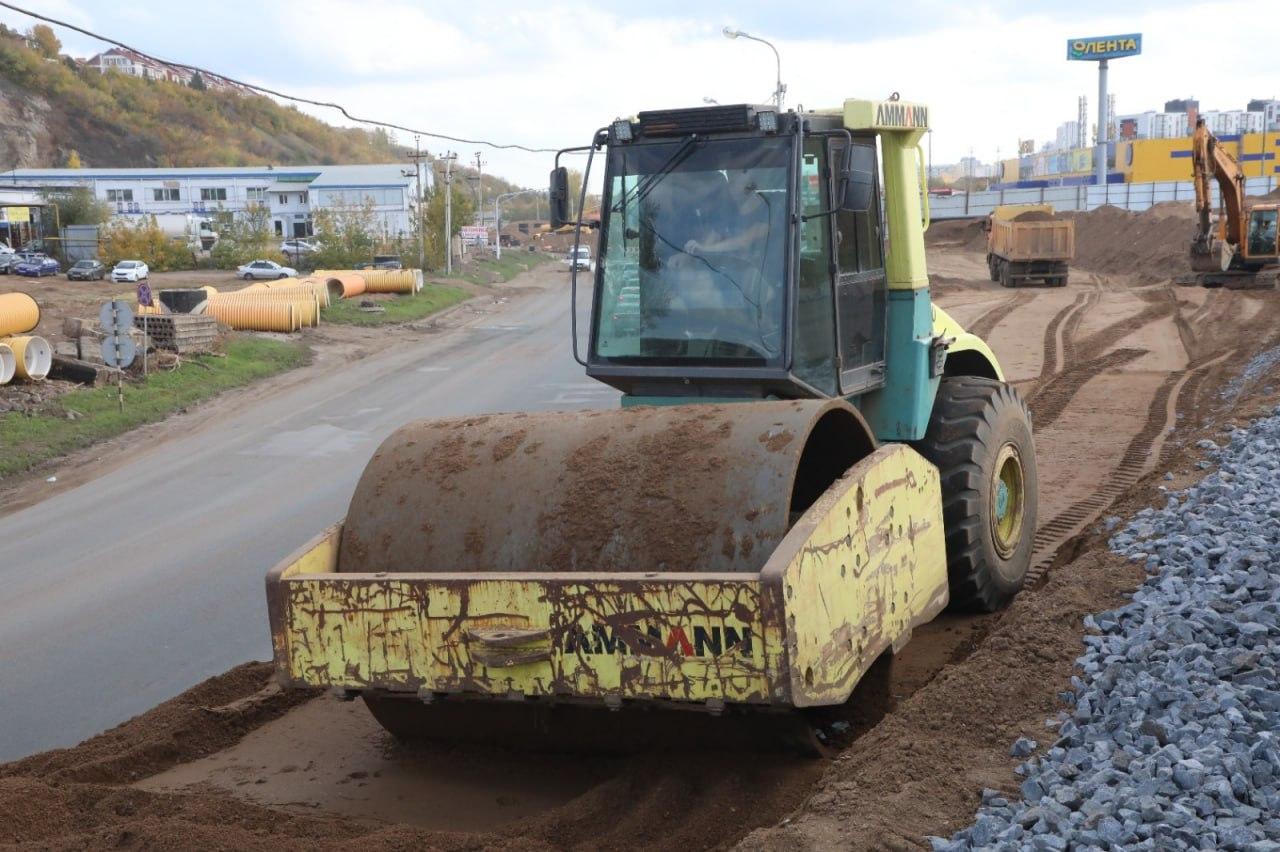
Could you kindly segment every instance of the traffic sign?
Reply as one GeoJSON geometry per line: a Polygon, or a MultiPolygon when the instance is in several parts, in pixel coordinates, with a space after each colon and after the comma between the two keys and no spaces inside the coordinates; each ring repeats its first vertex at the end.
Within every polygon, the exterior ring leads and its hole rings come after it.
{"type": "Polygon", "coordinates": [[[113,334],[105,337],[102,343],[102,360],[109,367],[124,369],[131,365],[136,356],[136,345],[130,336],[113,334]]]}
{"type": "Polygon", "coordinates": [[[136,345],[130,336],[134,320],[133,312],[128,303],[122,300],[113,300],[103,304],[99,313],[100,327],[105,336],[101,345],[103,363],[110,367],[124,369],[131,365],[136,355],[136,345]]]}
{"type": "Polygon", "coordinates": [[[105,333],[110,334],[118,328],[122,329],[126,332],[133,327],[134,316],[129,303],[123,300],[113,300],[103,304],[100,310],[99,317],[101,330],[105,333]]]}

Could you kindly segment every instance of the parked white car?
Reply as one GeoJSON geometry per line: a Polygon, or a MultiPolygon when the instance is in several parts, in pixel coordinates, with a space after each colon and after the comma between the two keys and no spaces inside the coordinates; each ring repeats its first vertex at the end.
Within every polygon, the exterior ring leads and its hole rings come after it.
{"type": "Polygon", "coordinates": [[[149,268],[145,262],[134,260],[123,260],[118,262],[112,270],[111,277],[114,282],[136,282],[147,279],[149,275],[149,268]]]}
{"type": "Polygon", "coordinates": [[[281,279],[298,276],[297,270],[293,268],[284,266],[269,260],[257,260],[237,268],[237,276],[245,280],[262,279],[281,279]]]}
{"type": "Polygon", "coordinates": [[[279,249],[287,257],[313,253],[318,251],[318,246],[304,239],[290,239],[282,242],[279,249]]]}

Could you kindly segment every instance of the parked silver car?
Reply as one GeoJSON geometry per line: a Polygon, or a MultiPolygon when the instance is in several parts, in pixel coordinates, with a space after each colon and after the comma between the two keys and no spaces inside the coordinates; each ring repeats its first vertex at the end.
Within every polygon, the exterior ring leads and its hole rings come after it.
{"type": "Polygon", "coordinates": [[[262,279],[281,279],[297,276],[297,269],[284,266],[269,260],[257,260],[237,268],[237,276],[245,280],[262,279]]]}

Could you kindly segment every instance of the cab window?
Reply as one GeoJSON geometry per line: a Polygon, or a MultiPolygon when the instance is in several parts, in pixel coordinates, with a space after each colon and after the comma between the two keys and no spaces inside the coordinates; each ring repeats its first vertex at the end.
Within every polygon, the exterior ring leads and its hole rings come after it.
{"type": "MultiPolygon", "coordinates": [[[[883,370],[885,351],[887,280],[885,276],[879,193],[877,184],[869,209],[865,211],[838,210],[834,217],[837,267],[836,296],[837,325],[841,360],[841,393],[848,395],[861,393],[883,384],[883,370]]],[[[844,162],[844,140],[836,140],[832,145],[832,162],[844,162]]],[[[854,139],[854,145],[874,146],[874,141],[854,139]]]]}
{"type": "Polygon", "coordinates": [[[1258,210],[1252,212],[1248,234],[1248,254],[1254,256],[1273,255],[1277,253],[1277,221],[1280,211],[1274,210],[1258,210]]]}
{"type": "MultiPolygon", "coordinates": [[[[831,234],[830,217],[820,216],[814,219],[802,220],[800,227],[800,255],[794,345],[793,372],[800,379],[828,396],[837,395],[835,323],[833,298],[831,234]]],[[[799,190],[803,216],[811,216],[830,209],[830,173],[824,139],[808,139],[802,153],[799,190]]]]}

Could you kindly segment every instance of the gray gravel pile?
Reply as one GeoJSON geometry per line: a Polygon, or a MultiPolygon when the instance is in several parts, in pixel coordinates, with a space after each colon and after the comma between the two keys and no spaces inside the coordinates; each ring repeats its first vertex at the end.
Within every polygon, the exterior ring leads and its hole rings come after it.
{"type": "MultiPolygon", "coordinates": [[[[1020,766],[1022,801],[1010,801],[997,791],[987,790],[975,823],[949,839],[931,838],[935,850],[1004,849],[1217,849],[1280,852],[1280,569],[1280,409],[1271,416],[1232,432],[1225,447],[1201,440],[1219,468],[1187,491],[1167,495],[1164,508],[1142,510],[1110,539],[1111,549],[1145,565],[1151,574],[1127,606],[1085,619],[1091,631],[1070,691],[1061,695],[1069,709],[1050,722],[1060,738],[1020,766]]],[[[1012,756],[1030,756],[1037,744],[1022,738],[1011,749],[1012,756]]]]}
{"type": "Polygon", "coordinates": [[[1239,396],[1241,392],[1253,383],[1265,376],[1269,377],[1275,374],[1280,364],[1280,347],[1275,347],[1252,358],[1239,375],[1227,383],[1222,393],[1223,398],[1234,399],[1239,396]]]}

